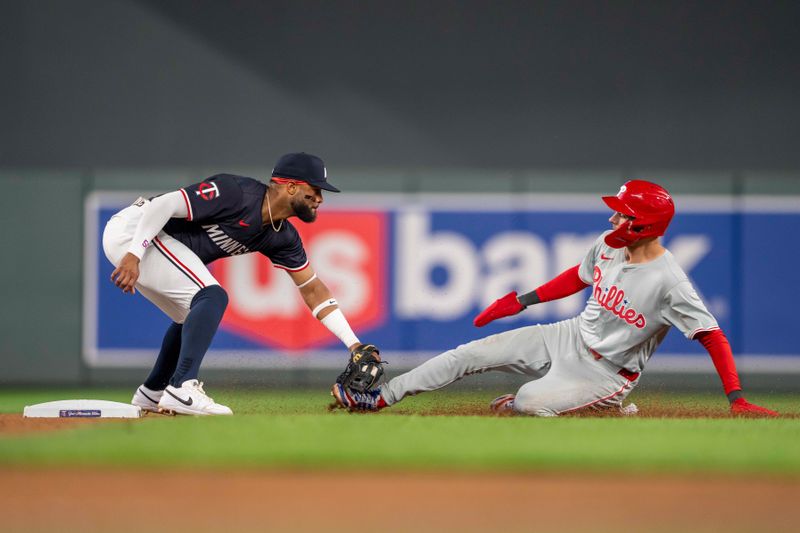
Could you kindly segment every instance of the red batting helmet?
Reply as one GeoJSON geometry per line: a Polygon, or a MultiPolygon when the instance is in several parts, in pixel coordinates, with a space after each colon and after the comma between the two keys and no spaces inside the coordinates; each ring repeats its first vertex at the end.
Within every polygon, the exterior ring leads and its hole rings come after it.
{"type": "Polygon", "coordinates": [[[633,218],[605,237],[605,243],[614,248],[621,248],[627,246],[647,237],[660,236],[664,234],[675,212],[674,203],[669,193],[663,187],[651,182],[640,180],[630,180],[621,186],[620,190],[616,196],[602,196],[603,201],[613,210],[633,218]]]}

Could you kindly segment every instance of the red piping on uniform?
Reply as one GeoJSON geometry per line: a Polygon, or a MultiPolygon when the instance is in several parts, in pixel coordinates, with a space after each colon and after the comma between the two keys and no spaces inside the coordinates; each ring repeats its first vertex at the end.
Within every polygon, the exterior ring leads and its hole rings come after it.
{"type": "Polygon", "coordinates": [[[202,288],[206,287],[205,283],[190,269],[179,260],[172,252],[168,250],[158,238],[159,237],[155,237],[154,242],[164,251],[179,265],[192,277],[193,277],[202,288]]]}
{"type": "Polygon", "coordinates": [[[191,206],[189,201],[188,196],[184,189],[179,189],[182,194],[187,207],[187,221],[191,221],[193,217],[192,212],[191,206]]]}
{"type": "Polygon", "coordinates": [[[292,268],[281,265],[274,263],[273,262],[273,267],[285,270],[291,272],[298,272],[303,270],[309,266],[309,262],[308,260],[301,266],[296,268],[292,268]]]}
{"type": "Polygon", "coordinates": [[[577,407],[560,412],[559,414],[565,413],[573,411],[592,406],[593,405],[610,399],[623,392],[628,387],[629,383],[626,383],[621,389],[612,394],[608,396],[588,403],[577,407]]]}
{"type": "Polygon", "coordinates": [[[689,335],[689,339],[694,340],[698,334],[710,332],[718,330],[720,330],[719,326],[714,326],[716,327],[704,328],[699,328],[695,330],[689,335]]]}

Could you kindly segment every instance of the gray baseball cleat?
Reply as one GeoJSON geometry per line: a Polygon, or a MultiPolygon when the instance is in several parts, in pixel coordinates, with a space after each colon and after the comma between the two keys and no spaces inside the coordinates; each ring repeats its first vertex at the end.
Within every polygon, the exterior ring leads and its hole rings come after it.
{"type": "Polygon", "coordinates": [[[490,409],[494,414],[501,415],[506,415],[513,414],[513,407],[514,403],[515,395],[511,394],[507,394],[494,399],[490,404],[490,409]]]}

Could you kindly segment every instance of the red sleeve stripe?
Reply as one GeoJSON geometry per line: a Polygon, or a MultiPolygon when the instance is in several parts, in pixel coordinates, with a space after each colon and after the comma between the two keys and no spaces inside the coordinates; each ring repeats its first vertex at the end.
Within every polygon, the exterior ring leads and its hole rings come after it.
{"type": "Polygon", "coordinates": [[[696,336],[696,335],[700,333],[707,332],[715,331],[720,329],[718,325],[713,327],[707,328],[699,328],[695,330],[690,334],[688,338],[693,340],[696,336]]]}
{"type": "Polygon", "coordinates": [[[182,194],[187,207],[187,212],[188,214],[186,220],[191,221],[193,218],[193,214],[190,202],[188,196],[187,192],[183,189],[179,189],[182,194]]]}
{"type": "Polygon", "coordinates": [[[309,266],[309,261],[307,260],[304,264],[299,267],[297,267],[293,268],[282,265],[273,262],[273,266],[276,268],[282,269],[291,272],[298,272],[303,270],[309,266]]]}

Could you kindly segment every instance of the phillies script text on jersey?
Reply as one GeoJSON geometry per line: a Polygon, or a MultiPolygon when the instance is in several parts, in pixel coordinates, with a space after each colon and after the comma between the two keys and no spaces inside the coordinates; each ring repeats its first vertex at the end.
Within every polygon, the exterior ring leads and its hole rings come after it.
{"type": "Polygon", "coordinates": [[[595,265],[593,278],[594,284],[593,295],[597,302],[604,308],[610,311],[619,318],[636,327],[642,330],[646,325],[646,320],[644,316],[631,307],[626,308],[625,306],[628,302],[625,298],[625,292],[615,285],[601,290],[600,283],[602,276],[602,272],[600,268],[595,265]]]}

